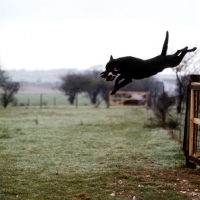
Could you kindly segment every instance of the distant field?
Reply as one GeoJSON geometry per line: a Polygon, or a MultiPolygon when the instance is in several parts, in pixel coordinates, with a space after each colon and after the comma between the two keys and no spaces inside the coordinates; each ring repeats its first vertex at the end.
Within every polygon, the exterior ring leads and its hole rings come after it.
{"type": "MultiPolygon", "coordinates": [[[[43,93],[37,93],[31,94],[25,93],[27,94],[19,94],[15,95],[16,98],[19,106],[40,106],[41,96],[42,94],[42,98],[43,106],[63,106],[70,105],[68,100],[68,96],[65,95],[61,93],[57,93],[53,94],[54,93],[49,94],[43,93]]],[[[91,104],[89,99],[83,94],[79,94],[78,97],[78,105],[89,105],[91,104]]]]}
{"type": "MultiPolygon", "coordinates": [[[[29,105],[30,106],[40,106],[41,98],[41,94],[42,96],[42,98],[43,106],[65,106],[70,105],[68,100],[68,96],[64,95],[64,93],[63,93],[57,89],[54,89],[50,87],[38,86],[22,86],[19,91],[15,96],[16,99],[19,106],[25,106],[29,105]]],[[[90,99],[88,98],[86,93],[82,93],[78,94],[78,105],[83,106],[91,105],[90,99]]],[[[105,103],[103,101],[101,104],[105,105],[105,103]]]]}
{"type": "Polygon", "coordinates": [[[170,139],[168,131],[158,128],[152,129],[144,127],[144,123],[151,114],[151,111],[141,108],[106,108],[101,105],[98,109],[91,106],[81,106],[77,109],[73,106],[65,106],[61,107],[53,108],[48,107],[41,109],[34,107],[27,109],[23,107],[9,107],[6,109],[0,108],[0,200],[11,200],[15,199],[24,200],[30,199],[41,200],[132,200],[134,196],[139,200],[178,200],[191,199],[197,196],[200,183],[198,170],[191,170],[182,168],[185,161],[180,145],[177,141],[170,139]]]}
{"type": "MultiPolygon", "coordinates": [[[[51,106],[55,104],[56,105],[69,105],[67,98],[68,97],[62,94],[42,94],[42,99],[43,105],[47,106],[51,106]]],[[[17,100],[19,106],[20,105],[39,106],[40,104],[41,94],[37,93],[39,94],[18,94],[15,96],[17,100]]]]}

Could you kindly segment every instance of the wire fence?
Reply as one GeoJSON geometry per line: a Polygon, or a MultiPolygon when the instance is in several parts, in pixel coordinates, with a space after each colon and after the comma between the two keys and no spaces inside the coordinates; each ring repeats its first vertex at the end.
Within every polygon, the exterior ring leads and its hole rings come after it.
{"type": "MultiPolygon", "coordinates": [[[[68,106],[71,105],[68,100],[68,96],[65,95],[60,93],[56,94],[45,94],[39,93],[41,94],[18,94],[15,96],[15,100],[12,105],[14,106],[25,107],[30,107],[36,106],[41,108],[46,107],[68,106]]],[[[76,103],[81,106],[84,106],[91,105],[90,99],[84,94],[78,94],[76,99],[74,102],[75,105],[76,103]]]]}
{"type": "MultiPolygon", "coordinates": [[[[177,139],[181,142],[183,142],[184,138],[184,134],[185,122],[186,106],[186,101],[183,101],[181,111],[180,113],[176,113],[176,117],[177,127],[176,129],[173,129],[175,135],[177,139]]],[[[186,94],[184,98],[185,100],[186,98],[186,94]]]]}

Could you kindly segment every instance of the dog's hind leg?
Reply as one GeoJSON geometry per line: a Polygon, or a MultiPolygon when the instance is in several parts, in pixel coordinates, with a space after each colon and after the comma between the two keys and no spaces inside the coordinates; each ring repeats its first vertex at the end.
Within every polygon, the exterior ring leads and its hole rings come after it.
{"type": "Polygon", "coordinates": [[[192,52],[196,50],[198,48],[194,47],[193,49],[189,49],[188,48],[187,53],[189,52],[192,52]]]}
{"type": "Polygon", "coordinates": [[[173,60],[173,67],[174,67],[180,64],[180,63],[184,57],[188,52],[192,52],[196,50],[198,48],[194,47],[193,49],[188,49],[188,47],[183,48],[185,49],[179,50],[174,54],[179,56],[174,57],[176,58],[174,59],[173,60]]]}
{"type": "Polygon", "coordinates": [[[197,48],[195,47],[192,49],[188,49],[188,47],[186,47],[184,48],[179,50],[178,49],[174,55],[178,56],[180,53],[185,52],[186,52],[186,53],[195,51],[197,48]]]}
{"type": "Polygon", "coordinates": [[[194,47],[193,49],[184,48],[179,56],[178,56],[181,61],[185,55],[189,52],[192,52],[196,50],[198,48],[194,47]]]}
{"type": "Polygon", "coordinates": [[[177,52],[173,55],[177,56],[183,51],[184,51],[188,49],[188,47],[185,47],[185,48],[175,51],[177,52]]]}

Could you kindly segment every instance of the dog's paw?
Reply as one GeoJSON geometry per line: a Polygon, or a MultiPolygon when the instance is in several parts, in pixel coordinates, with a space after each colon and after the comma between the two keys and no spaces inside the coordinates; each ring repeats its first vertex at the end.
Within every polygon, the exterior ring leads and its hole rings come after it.
{"type": "Polygon", "coordinates": [[[190,50],[194,51],[198,48],[196,47],[195,46],[194,48],[190,50]]]}
{"type": "Polygon", "coordinates": [[[114,95],[116,92],[114,89],[110,94],[110,95],[114,95]]]}

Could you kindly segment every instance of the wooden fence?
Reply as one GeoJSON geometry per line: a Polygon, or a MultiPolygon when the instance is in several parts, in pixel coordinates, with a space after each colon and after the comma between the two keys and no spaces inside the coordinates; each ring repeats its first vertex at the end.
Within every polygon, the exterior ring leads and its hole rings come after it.
{"type": "Polygon", "coordinates": [[[185,124],[184,133],[183,148],[185,152],[186,160],[186,165],[191,168],[195,168],[197,166],[195,165],[200,165],[200,118],[198,117],[199,113],[199,105],[200,79],[200,75],[191,75],[191,81],[188,87],[187,102],[186,109],[185,124]]]}
{"type": "Polygon", "coordinates": [[[129,91],[118,91],[117,94],[113,95],[110,95],[110,91],[108,94],[108,100],[109,106],[143,106],[147,107],[148,105],[149,93],[145,92],[129,91]]]}

